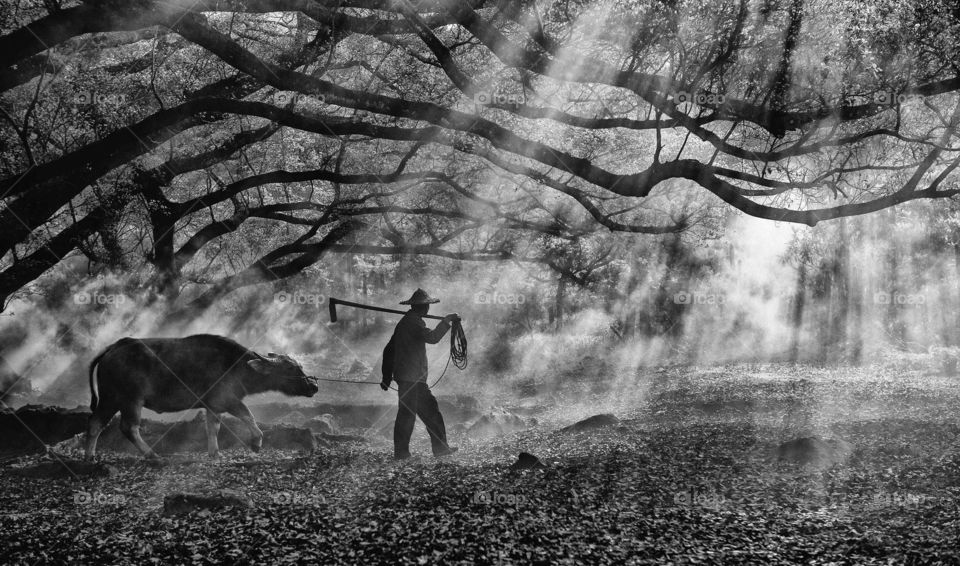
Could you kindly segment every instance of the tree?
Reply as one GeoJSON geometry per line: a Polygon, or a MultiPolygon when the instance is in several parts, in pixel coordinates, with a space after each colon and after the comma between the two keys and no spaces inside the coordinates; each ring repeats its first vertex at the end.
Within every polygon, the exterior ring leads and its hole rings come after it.
{"type": "Polygon", "coordinates": [[[518,249],[516,242],[534,235],[569,241],[603,230],[655,235],[683,231],[713,199],[755,217],[812,225],[834,218],[867,214],[913,200],[949,198],[957,194],[959,87],[955,56],[960,20],[950,2],[923,0],[908,3],[768,1],[756,8],[744,0],[707,3],[643,1],[553,3],[453,1],[202,0],[194,4],[101,0],[75,4],[29,2],[4,7],[0,54],[4,143],[0,165],[0,298],[4,301],[75,250],[116,262],[125,249],[138,249],[156,272],[155,286],[173,297],[189,278],[206,288],[193,303],[201,308],[237,287],[297,274],[329,253],[428,254],[467,260],[550,261],[542,249],[518,249]],[[252,237],[270,248],[246,253],[240,264],[221,261],[226,238],[252,237]],[[126,221],[150,223],[150,244],[115,233],[126,221]]]}

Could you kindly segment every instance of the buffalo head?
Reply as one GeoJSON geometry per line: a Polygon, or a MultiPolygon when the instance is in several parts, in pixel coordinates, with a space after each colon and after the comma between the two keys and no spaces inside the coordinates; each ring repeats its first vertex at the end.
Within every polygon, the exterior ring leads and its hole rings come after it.
{"type": "Polygon", "coordinates": [[[319,389],[316,378],[305,374],[301,365],[291,357],[270,352],[264,357],[248,361],[248,365],[265,378],[276,383],[276,389],[288,395],[310,397],[317,393],[319,389]]]}

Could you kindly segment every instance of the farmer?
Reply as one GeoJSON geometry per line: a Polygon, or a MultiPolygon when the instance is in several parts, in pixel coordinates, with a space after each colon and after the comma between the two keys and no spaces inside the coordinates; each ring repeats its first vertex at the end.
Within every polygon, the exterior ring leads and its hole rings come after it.
{"type": "Polygon", "coordinates": [[[440,457],[453,454],[458,448],[448,446],[444,422],[436,399],[427,386],[428,367],[425,344],[438,344],[450,328],[452,323],[461,319],[457,314],[447,314],[433,330],[428,329],[422,317],[428,313],[429,305],[440,301],[431,297],[423,290],[418,288],[408,300],[399,303],[403,305],[410,305],[410,309],[397,324],[393,335],[384,351],[382,388],[385,392],[389,387],[391,379],[397,382],[399,403],[394,432],[394,457],[400,461],[410,457],[409,444],[417,415],[429,432],[434,457],[440,457]]]}

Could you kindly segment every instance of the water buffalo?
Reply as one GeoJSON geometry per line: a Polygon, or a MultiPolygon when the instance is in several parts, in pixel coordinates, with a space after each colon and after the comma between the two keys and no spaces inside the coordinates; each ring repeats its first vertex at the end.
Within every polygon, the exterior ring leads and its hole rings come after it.
{"type": "Polygon", "coordinates": [[[302,367],[291,357],[269,353],[264,357],[227,338],[213,335],[196,335],[183,338],[124,338],[111,345],[94,358],[90,365],[91,410],[86,439],[85,455],[88,460],[94,458],[97,440],[103,429],[117,411],[121,413],[121,431],[148,459],[158,457],[138,432],[143,407],[157,412],[173,412],[196,408],[205,408],[209,455],[216,456],[219,451],[217,440],[220,424],[220,414],[227,412],[242,420],[250,429],[252,436],[250,446],[255,452],[261,448],[263,435],[249,410],[242,401],[245,396],[268,391],[278,391],[288,395],[312,397],[318,390],[317,380],[304,374],[302,367]]]}

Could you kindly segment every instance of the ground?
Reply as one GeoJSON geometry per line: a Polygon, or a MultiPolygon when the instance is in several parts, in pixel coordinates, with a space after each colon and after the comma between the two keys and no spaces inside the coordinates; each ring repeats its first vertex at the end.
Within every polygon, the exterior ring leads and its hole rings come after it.
{"type": "MultiPolygon", "coordinates": [[[[198,455],[175,458],[158,468],[128,456],[104,456],[118,471],[113,478],[45,480],[20,477],[13,465],[0,468],[4,490],[0,498],[0,563],[144,563],[495,564],[960,564],[960,380],[908,365],[823,369],[802,366],[755,365],[644,370],[612,390],[572,386],[524,403],[541,409],[533,429],[481,442],[457,437],[461,452],[453,459],[392,462],[388,443],[373,435],[367,443],[348,443],[307,456],[268,450],[256,456],[236,449],[217,462],[198,455]],[[848,440],[857,448],[847,464],[820,470],[777,461],[771,456],[780,442],[806,434],[848,440]],[[167,517],[161,513],[164,495],[179,491],[204,492],[227,488],[249,496],[254,507],[167,517]],[[561,433],[557,429],[598,412],[615,412],[621,424],[587,432],[561,433]],[[544,469],[510,470],[520,451],[532,452],[548,466],[544,469]]],[[[424,455],[430,451],[421,428],[415,450],[424,455]]]]}

